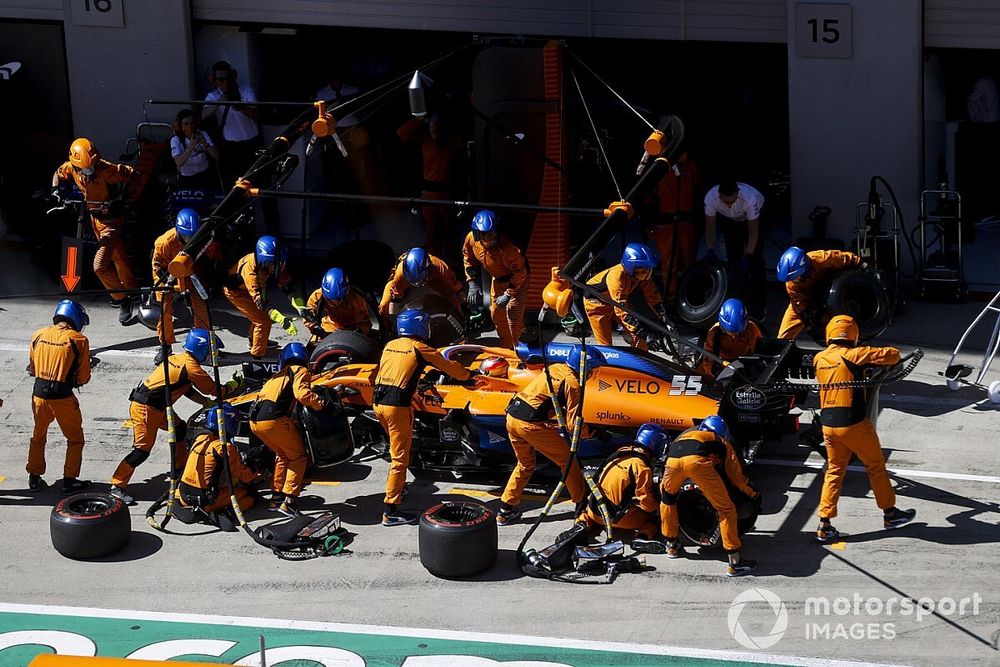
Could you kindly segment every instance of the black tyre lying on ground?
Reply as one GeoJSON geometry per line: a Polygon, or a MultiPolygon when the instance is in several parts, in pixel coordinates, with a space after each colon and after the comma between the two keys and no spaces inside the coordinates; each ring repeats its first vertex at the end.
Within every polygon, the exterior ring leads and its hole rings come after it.
{"type": "Polygon", "coordinates": [[[447,578],[467,577],[487,570],[496,562],[498,541],[495,515],[489,508],[479,502],[450,502],[446,501],[431,507],[421,517],[419,525],[419,551],[421,563],[432,575],[447,578]]]}
{"type": "Polygon", "coordinates": [[[346,363],[373,363],[379,360],[381,349],[378,343],[368,336],[358,331],[351,331],[343,330],[333,332],[324,338],[317,344],[310,358],[310,367],[313,372],[321,372],[346,363]]]}
{"type": "Polygon", "coordinates": [[[725,266],[716,261],[698,263],[691,267],[682,278],[678,289],[676,309],[680,319],[693,326],[707,330],[716,320],[720,307],[729,295],[729,279],[725,266]]]}
{"type": "Polygon", "coordinates": [[[53,508],[50,518],[50,535],[54,548],[65,557],[76,559],[90,559],[110,555],[124,548],[130,540],[131,524],[128,508],[121,500],[103,492],[89,492],[71,496],[62,500],[53,508]]]}

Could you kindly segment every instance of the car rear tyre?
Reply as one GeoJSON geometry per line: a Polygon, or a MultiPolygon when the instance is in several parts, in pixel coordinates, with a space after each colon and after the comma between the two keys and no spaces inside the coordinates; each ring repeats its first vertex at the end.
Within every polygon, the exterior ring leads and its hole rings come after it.
{"type": "Polygon", "coordinates": [[[446,501],[438,504],[424,512],[419,522],[419,552],[421,564],[433,575],[445,578],[467,577],[485,571],[495,564],[497,557],[497,525],[494,513],[483,504],[471,501],[455,502],[446,501]]]}
{"type": "Polygon", "coordinates": [[[332,332],[318,343],[310,358],[310,366],[313,372],[321,372],[346,363],[374,363],[379,360],[380,352],[380,346],[372,339],[359,331],[342,330],[332,332]]]}
{"type": "Polygon", "coordinates": [[[115,553],[128,545],[131,533],[131,523],[128,508],[120,499],[103,492],[90,492],[79,494],[63,499],[54,507],[50,516],[50,535],[53,546],[63,556],[74,559],[87,559],[98,558],[115,553]]]}

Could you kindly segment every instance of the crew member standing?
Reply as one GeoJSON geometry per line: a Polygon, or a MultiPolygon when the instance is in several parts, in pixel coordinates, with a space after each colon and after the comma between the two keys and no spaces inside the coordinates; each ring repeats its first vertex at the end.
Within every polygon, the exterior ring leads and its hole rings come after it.
{"type": "MultiPolygon", "coordinates": [[[[129,415],[133,430],[133,449],[120,462],[112,476],[110,493],[129,505],[134,504],[134,499],[126,492],[129,482],[136,468],[148,458],[160,430],[166,430],[168,403],[164,387],[164,372],[162,367],[156,367],[145,380],[134,388],[129,397],[131,401],[129,415]]],[[[171,390],[169,403],[170,407],[183,395],[200,404],[205,404],[208,396],[216,396],[216,386],[214,380],[201,366],[209,356],[210,350],[209,332],[204,329],[192,328],[186,336],[182,353],[169,356],[167,360],[167,374],[171,390]]],[[[175,449],[173,453],[175,468],[183,467],[187,451],[186,424],[183,420],[175,419],[175,449]]],[[[230,380],[223,388],[223,397],[231,395],[239,386],[238,380],[230,380]]],[[[216,343],[221,349],[222,343],[217,338],[216,343]]]]}
{"type": "Polygon", "coordinates": [[[219,145],[220,163],[224,189],[231,188],[235,182],[251,165],[255,158],[255,151],[262,145],[258,123],[258,112],[256,107],[249,104],[213,104],[213,102],[256,102],[257,98],[251,87],[237,83],[237,72],[227,61],[218,61],[212,67],[216,89],[207,94],[202,112],[202,120],[214,117],[222,139],[219,145]]]}
{"type": "Polygon", "coordinates": [[[383,350],[374,382],[373,405],[376,416],[388,436],[391,458],[385,491],[382,526],[393,526],[413,523],[417,517],[398,510],[403,497],[413,435],[413,398],[424,369],[428,364],[457,380],[464,381],[472,378],[472,373],[460,364],[446,359],[436,350],[425,343],[430,333],[430,317],[422,310],[408,309],[398,315],[396,323],[400,337],[389,342],[383,350]]]}
{"type": "Polygon", "coordinates": [[[728,557],[727,575],[732,577],[745,575],[756,568],[756,562],[741,557],[737,510],[727,488],[725,477],[731,485],[751,499],[759,501],[759,493],[751,487],[731,445],[728,427],[720,417],[713,415],[704,419],[698,427],[689,429],[677,437],[668,447],[667,460],[661,485],[661,513],[662,531],[667,543],[667,555],[672,558],[680,557],[684,553],[679,541],[679,520],[676,502],[681,486],[689,479],[696,483],[705,497],[718,513],[722,542],[728,557]]]}
{"type": "Polygon", "coordinates": [[[698,237],[696,226],[698,219],[695,207],[701,186],[700,174],[697,165],[685,152],[678,159],[674,169],[670,169],[657,184],[655,191],[656,205],[649,234],[655,246],[660,259],[663,294],[668,298],[674,298],[680,276],[695,263],[697,257],[698,237]]]}
{"type": "Polygon", "coordinates": [[[443,260],[429,253],[424,248],[415,247],[400,257],[389,281],[385,286],[379,305],[379,313],[384,323],[388,322],[391,317],[395,315],[411,286],[421,287],[425,285],[453,305],[456,310],[461,311],[462,306],[459,297],[462,287],[454,273],[443,260]]]}
{"type": "Polygon", "coordinates": [[[123,290],[136,288],[138,284],[135,279],[123,237],[125,218],[118,208],[120,203],[117,193],[111,186],[119,186],[123,191],[134,174],[132,167],[103,160],[99,152],[89,139],[79,137],[71,145],[68,160],[55,171],[52,178],[53,196],[58,198],[59,182],[73,180],[83,195],[90,218],[93,232],[99,243],[93,262],[94,272],[109,292],[113,304],[120,308],[119,321],[122,325],[134,324],[133,309],[136,298],[127,294],[123,290]]]}
{"type": "Polygon", "coordinates": [[[631,243],[626,246],[620,263],[594,275],[587,284],[600,290],[603,296],[618,304],[614,307],[588,297],[584,301],[585,308],[597,345],[612,345],[612,324],[617,321],[622,327],[625,339],[631,346],[648,351],[643,329],[638,320],[624,310],[630,295],[636,288],[640,289],[645,300],[665,325],[669,322],[659,293],[651,278],[657,261],[651,249],[640,243],[631,243]]]}
{"type": "MultiPolygon", "coordinates": [[[[747,312],[741,301],[737,299],[727,299],[719,310],[718,322],[708,330],[704,344],[705,351],[719,357],[725,362],[731,362],[742,356],[752,354],[762,334],[757,324],[749,320],[747,312]]],[[[713,379],[721,369],[717,362],[705,354],[698,368],[699,373],[713,379]]]]}
{"type": "Polygon", "coordinates": [[[279,361],[279,371],[265,383],[250,414],[250,425],[252,432],[276,455],[270,506],[282,514],[293,518],[301,515],[296,503],[302,488],[308,463],[306,446],[293,412],[298,403],[319,412],[326,404],[310,387],[311,375],[308,369],[308,354],[303,343],[293,342],[283,347],[279,361]]]}
{"type": "Polygon", "coordinates": [[[303,317],[312,334],[309,345],[313,346],[328,334],[339,330],[357,331],[366,335],[370,334],[372,323],[364,297],[356,291],[352,290],[349,281],[341,268],[330,268],[322,278],[321,287],[313,292],[307,301],[303,317]]]}
{"type": "Polygon", "coordinates": [[[224,282],[223,292],[226,297],[251,323],[249,341],[251,357],[262,359],[266,352],[272,322],[279,324],[289,335],[294,336],[298,333],[294,318],[287,317],[278,310],[270,306],[266,290],[269,278],[274,274],[279,288],[286,293],[296,310],[305,309],[305,303],[295,294],[291,279],[286,269],[286,251],[273,236],[261,236],[257,242],[254,252],[244,256],[231,268],[224,282]]]}
{"type": "Polygon", "coordinates": [[[859,330],[853,318],[840,314],[831,319],[826,328],[827,348],[815,355],[814,365],[820,389],[820,421],[827,451],[827,464],[818,512],[820,521],[816,534],[817,541],[826,542],[840,535],[830,520],[837,516],[837,506],[849,462],[854,454],[863,463],[877,504],[884,514],[883,526],[888,530],[909,523],[917,513],[914,509],[900,510],[895,506],[896,496],[890,481],[875,425],[868,416],[870,408],[877,410],[877,405],[870,405],[867,389],[837,385],[863,380],[862,374],[866,366],[891,366],[900,362],[899,350],[891,347],[858,347],[859,330]]]}
{"type": "MultiPolygon", "coordinates": [[[[502,494],[497,519],[498,525],[508,525],[517,519],[522,513],[519,507],[523,491],[534,471],[537,451],[564,470],[569,463],[570,469],[566,479],[566,487],[574,503],[579,504],[585,498],[586,490],[585,482],[577,460],[570,461],[571,453],[567,437],[572,433],[564,433],[559,424],[555,410],[564,411],[566,428],[572,431],[581,413],[579,374],[583,357],[582,346],[573,346],[565,363],[554,363],[515,395],[506,409],[506,428],[517,459],[517,464],[508,481],[502,494]]],[[[586,347],[587,378],[592,371],[605,364],[605,357],[595,347],[586,347]]],[[[587,432],[585,428],[581,432],[581,437],[587,432]]]]}
{"type": "Polygon", "coordinates": [[[81,332],[90,321],[84,307],[74,301],[64,300],[57,304],[53,317],[53,324],[38,330],[32,335],[29,351],[28,375],[35,378],[32,394],[32,409],[34,428],[30,441],[26,469],[29,475],[29,491],[38,492],[48,486],[41,476],[46,472],[45,449],[48,428],[54,419],[68,442],[63,471],[63,492],[68,495],[91,487],[90,481],[79,480],[84,442],[81,413],[78,400],[73,394],[73,389],[89,382],[91,375],[89,339],[81,332]]]}
{"type": "Polygon", "coordinates": [[[793,245],[783,253],[777,265],[777,279],[784,282],[789,299],[789,304],[783,316],[778,335],[780,339],[793,340],[806,328],[810,303],[817,285],[833,273],[847,269],[862,266],[861,258],[853,253],[834,250],[819,250],[807,252],[793,245]]]}
{"type": "MultiPolygon", "coordinates": [[[[201,226],[200,216],[194,209],[186,208],[178,212],[173,229],[167,231],[156,239],[152,257],[152,275],[155,281],[163,281],[163,285],[170,285],[173,281],[168,269],[169,264],[201,226]]],[[[162,343],[172,347],[176,340],[174,333],[173,318],[175,291],[157,292],[157,299],[162,302],[162,314],[157,326],[157,333],[162,343]]],[[[174,287],[176,292],[186,292],[193,316],[194,328],[208,329],[208,315],[206,303],[199,295],[188,278],[178,278],[174,287]]],[[[162,361],[162,350],[157,353],[154,363],[158,366],[162,361]]]]}
{"type": "MultiPolygon", "coordinates": [[[[659,534],[658,510],[659,502],[654,492],[652,463],[670,440],[664,428],[648,422],[638,429],[634,444],[622,447],[611,456],[597,475],[596,482],[601,491],[614,529],[635,531],[635,538],[630,543],[636,552],[653,553],[665,553],[665,545],[656,539],[659,534]]],[[[604,518],[595,495],[591,494],[586,508],[577,520],[591,526],[604,524],[604,518]]]]}
{"type": "Polygon", "coordinates": [[[766,273],[763,258],[763,240],[761,232],[760,213],[764,203],[764,196],[751,186],[728,177],[708,191],[704,199],[706,256],[714,259],[717,234],[716,225],[717,219],[722,225],[728,267],[733,280],[740,276],[741,295],[751,317],[759,321],[763,319],[765,312],[766,273]]]}
{"type": "Polygon", "coordinates": [[[500,340],[500,347],[512,349],[519,339],[524,327],[523,318],[529,276],[525,260],[520,250],[507,237],[499,235],[496,229],[495,213],[488,210],[478,211],[472,221],[472,229],[465,238],[462,250],[464,270],[468,283],[468,305],[473,308],[479,305],[483,292],[479,284],[480,266],[490,275],[491,316],[500,340]]]}

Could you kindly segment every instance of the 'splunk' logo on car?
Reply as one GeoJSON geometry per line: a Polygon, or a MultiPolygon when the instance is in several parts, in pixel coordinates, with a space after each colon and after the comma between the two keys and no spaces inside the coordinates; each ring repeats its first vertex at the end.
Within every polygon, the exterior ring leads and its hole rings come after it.
{"type": "Polygon", "coordinates": [[[732,400],[735,406],[742,409],[751,410],[757,410],[764,406],[766,399],[765,395],[759,390],[749,385],[744,385],[734,390],[732,400]]]}
{"type": "Polygon", "coordinates": [[[597,420],[622,421],[626,422],[631,421],[631,417],[625,413],[621,412],[599,411],[596,415],[597,420]]]}

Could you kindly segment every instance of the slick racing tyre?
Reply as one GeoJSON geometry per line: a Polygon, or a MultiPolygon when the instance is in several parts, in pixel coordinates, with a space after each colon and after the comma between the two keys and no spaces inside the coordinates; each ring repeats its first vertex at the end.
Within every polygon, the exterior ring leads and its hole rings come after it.
{"type": "Polygon", "coordinates": [[[834,279],[829,292],[828,305],[831,317],[842,314],[853,316],[859,325],[860,340],[869,340],[882,334],[887,328],[891,313],[887,294],[885,289],[872,273],[862,270],[851,270],[841,274],[834,279]]]}
{"type": "Polygon", "coordinates": [[[74,559],[90,559],[110,555],[124,548],[130,540],[131,530],[130,516],[127,506],[119,499],[103,492],[89,492],[71,496],[60,501],[53,509],[50,516],[50,535],[53,546],[63,556],[74,559]]]}
{"type": "MultiPolygon", "coordinates": [[[[681,535],[688,544],[705,548],[721,547],[721,532],[717,512],[695,482],[688,481],[681,487],[677,500],[677,509],[681,535]]],[[[753,528],[759,511],[755,503],[741,494],[732,500],[736,505],[738,521],[738,531],[741,536],[753,528]]]]}
{"type": "Polygon", "coordinates": [[[727,297],[729,290],[729,281],[725,266],[718,262],[700,262],[689,269],[682,278],[678,289],[676,309],[680,320],[698,328],[707,329],[716,321],[720,307],[727,297]]]}
{"type": "Polygon", "coordinates": [[[325,371],[347,363],[376,363],[379,359],[381,349],[373,339],[358,331],[341,330],[330,333],[318,343],[310,358],[310,367],[314,373],[325,371]]]}
{"type": "MultiPolygon", "coordinates": [[[[432,290],[424,287],[417,287],[409,290],[400,305],[399,312],[409,309],[421,309],[430,316],[430,335],[427,342],[430,346],[438,348],[461,342],[466,338],[464,315],[454,307],[452,303],[432,290]]],[[[391,337],[395,337],[395,329],[389,332],[391,337]]]]}
{"type": "Polygon", "coordinates": [[[471,501],[455,502],[446,501],[438,504],[424,512],[419,523],[419,552],[421,564],[433,575],[446,578],[466,577],[480,573],[493,566],[497,558],[497,525],[494,513],[483,504],[471,501]]]}

